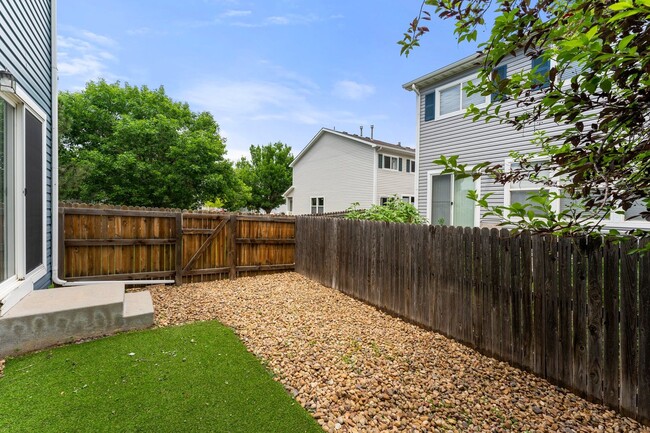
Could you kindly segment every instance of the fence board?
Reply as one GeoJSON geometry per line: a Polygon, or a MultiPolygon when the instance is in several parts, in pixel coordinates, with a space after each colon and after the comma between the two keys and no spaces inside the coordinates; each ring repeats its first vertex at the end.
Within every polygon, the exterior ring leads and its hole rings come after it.
{"type": "Polygon", "coordinates": [[[573,389],[584,395],[588,392],[587,381],[588,372],[587,351],[587,284],[587,255],[588,251],[587,246],[587,241],[584,237],[573,241],[573,290],[572,290],[574,302],[573,314],[574,318],[573,353],[572,384],[573,389]]]}
{"type": "MultiPolygon", "coordinates": [[[[639,257],[639,353],[638,418],[647,424],[650,424],[650,384],[650,252],[644,255],[639,257]]],[[[646,238],[641,241],[640,247],[648,247],[650,240],[646,238]]]]}
{"type": "MultiPolygon", "coordinates": [[[[621,243],[620,255],[621,259],[620,315],[621,327],[621,367],[620,402],[622,412],[631,416],[636,416],[636,407],[637,389],[639,377],[638,334],[637,318],[638,314],[638,291],[637,268],[638,254],[631,254],[631,251],[637,247],[636,242],[625,241],[621,243]]],[[[650,392],[647,387],[644,392],[650,392]]]]}
{"type": "Polygon", "coordinates": [[[521,279],[522,297],[522,319],[521,323],[522,337],[522,366],[532,371],[534,363],[533,328],[533,306],[532,277],[532,238],[530,232],[524,231],[520,234],[522,250],[521,260],[521,279]]]}
{"type": "Polygon", "coordinates": [[[512,352],[512,329],[511,325],[512,315],[512,305],[513,293],[511,285],[512,282],[511,277],[512,272],[511,259],[511,239],[509,230],[503,229],[499,232],[500,238],[500,283],[498,288],[499,294],[499,305],[500,309],[499,318],[501,322],[500,327],[501,343],[499,349],[501,359],[508,359],[512,352]]]}
{"type": "Polygon", "coordinates": [[[479,301],[482,305],[482,327],[483,333],[481,346],[486,353],[492,354],[492,330],[491,325],[492,309],[490,295],[490,285],[492,281],[492,273],[493,269],[491,265],[491,243],[490,230],[484,227],[481,231],[481,273],[480,286],[481,292],[479,301]]]}
{"type": "Polygon", "coordinates": [[[557,282],[558,278],[557,259],[557,238],[551,234],[544,236],[544,253],[543,257],[544,265],[544,317],[543,321],[544,333],[544,354],[545,376],[552,378],[558,377],[557,373],[558,343],[558,321],[559,307],[557,282]]]}
{"type": "Polygon", "coordinates": [[[557,376],[559,381],[563,386],[572,387],[572,372],[571,365],[573,364],[572,337],[573,328],[572,299],[573,292],[572,269],[572,240],[566,236],[558,240],[558,300],[559,304],[558,313],[558,317],[557,376]]]}
{"type": "Polygon", "coordinates": [[[472,316],[473,338],[472,337],[473,346],[477,348],[483,346],[483,318],[484,314],[483,310],[482,289],[482,275],[483,270],[481,265],[482,251],[482,231],[478,228],[474,228],[472,233],[473,241],[473,266],[474,272],[472,276],[472,316]]]}
{"type": "Polygon", "coordinates": [[[522,257],[521,236],[513,236],[511,239],[510,251],[511,279],[511,290],[512,302],[511,309],[512,313],[511,324],[511,353],[510,358],[515,365],[519,366],[523,366],[522,357],[522,298],[522,271],[521,267],[522,261],[522,257]]]}
{"type": "Polygon", "coordinates": [[[546,341],[545,336],[544,317],[545,319],[545,296],[544,285],[545,281],[544,250],[545,245],[543,236],[537,235],[532,237],[532,241],[533,269],[538,270],[532,273],[533,307],[533,346],[534,350],[532,371],[539,375],[544,375],[545,371],[544,361],[545,345],[546,341]]]}
{"type": "Polygon", "coordinates": [[[601,239],[592,237],[589,241],[588,273],[587,286],[588,310],[587,315],[588,331],[588,381],[587,385],[588,395],[590,399],[598,401],[602,400],[602,375],[603,345],[602,341],[604,336],[603,323],[602,278],[602,260],[601,239]]]}
{"type": "Polygon", "coordinates": [[[603,368],[603,399],[606,404],[615,407],[619,407],[619,385],[620,381],[619,358],[619,267],[620,260],[618,244],[609,240],[605,243],[604,250],[604,278],[603,282],[604,308],[604,358],[605,362],[603,368]]]}

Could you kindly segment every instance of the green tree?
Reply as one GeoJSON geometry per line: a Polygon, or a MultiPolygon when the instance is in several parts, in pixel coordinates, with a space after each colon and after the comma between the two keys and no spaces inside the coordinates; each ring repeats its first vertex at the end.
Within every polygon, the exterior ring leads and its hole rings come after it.
{"type": "Polygon", "coordinates": [[[218,196],[227,196],[238,184],[232,163],[226,159],[225,141],[219,134],[219,127],[210,113],[193,113],[187,104],[174,101],[166,95],[162,87],[155,90],[119,83],[109,84],[103,81],[89,82],[83,92],[61,92],[59,99],[60,153],[60,195],[63,200],[155,207],[196,208],[206,201],[218,196]]]}
{"type": "Polygon", "coordinates": [[[420,224],[426,223],[426,219],[420,216],[417,210],[413,204],[405,202],[395,195],[388,199],[384,205],[372,205],[369,209],[365,210],[359,209],[359,203],[354,203],[351,207],[347,209],[345,217],[346,219],[390,222],[420,224]]]}
{"type": "Polygon", "coordinates": [[[293,160],[290,146],[277,142],[262,146],[250,145],[250,161],[243,157],[236,165],[237,174],[250,189],[251,195],[247,204],[250,209],[261,209],[268,213],[286,201],[282,195],[292,184],[292,170],[290,165],[293,160]]]}
{"type": "MultiPolygon", "coordinates": [[[[641,217],[650,220],[650,131],[648,124],[650,112],[650,0],[563,0],[553,1],[503,0],[427,0],[400,42],[403,54],[408,54],[428,31],[424,22],[431,19],[430,9],[442,19],[455,19],[458,41],[476,41],[478,28],[486,23],[486,16],[495,9],[495,17],[487,41],[480,44],[483,66],[469,93],[498,94],[500,99],[510,99],[517,103],[509,105],[528,109],[516,113],[506,110],[498,101],[481,109],[470,107],[467,114],[475,120],[498,121],[519,129],[533,125],[544,119],[551,119],[567,127],[562,133],[541,133],[535,139],[540,151],[527,155],[512,154],[520,163],[516,169],[506,171],[501,165],[485,162],[472,167],[458,163],[456,156],[443,157],[433,162],[460,176],[489,175],[502,184],[528,179],[539,184],[540,192],[529,199],[528,203],[509,206],[489,206],[485,197],[472,196],[492,214],[500,216],[505,223],[542,232],[565,233],[592,232],[602,227],[602,221],[607,215],[636,206],[646,207],[641,217]],[[506,58],[520,53],[531,58],[552,59],[547,86],[541,84],[544,80],[537,70],[516,73],[503,80],[494,70],[506,58]],[[561,198],[574,204],[559,212],[553,212],[550,203],[561,198]],[[563,80],[563,72],[569,68],[577,72],[571,79],[563,80]],[[548,186],[560,187],[561,194],[548,193],[548,186]]],[[[648,230],[637,233],[647,236],[648,230]]]]}

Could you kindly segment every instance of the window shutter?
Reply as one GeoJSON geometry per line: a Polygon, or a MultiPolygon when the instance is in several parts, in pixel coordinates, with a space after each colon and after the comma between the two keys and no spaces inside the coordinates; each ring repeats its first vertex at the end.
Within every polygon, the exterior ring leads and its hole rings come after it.
{"type": "Polygon", "coordinates": [[[531,69],[535,70],[536,74],[545,78],[542,80],[536,80],[533,82],[541,88],[548,87],[549,83],[550,60],[546,60],[541,57],[533,58],[531,64],[531,69]]]}
{"type": "Polygon", "coordinates": [[[403,159],[401,158],[399,158],[399,171],[403,171],[403,159]]]}
{"type": "Polygon", "coordinates": [[[378,168],[382,169],[382,164],[383,156],[382,154],[378,154],[378,168]]]}
{"type": "MultiPolygon", "coordinates": [[[[496,85],[507,77],[507,65],[501,65],[494,69],[493,74],[493,81],[496,85]]],[[[502,101],[506,99],[506,97],[498,92],[496,92],[491,95],[491,102],[502,101]]]]}
{"type": "Polygon", "coordinates": [[[425,121],[427,121],[435,119],[435,91],[425,95],[425,121]]]}

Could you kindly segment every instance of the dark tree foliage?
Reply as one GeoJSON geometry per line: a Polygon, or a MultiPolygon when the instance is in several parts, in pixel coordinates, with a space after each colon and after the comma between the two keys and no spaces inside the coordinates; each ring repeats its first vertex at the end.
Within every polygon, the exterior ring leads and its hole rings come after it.
{"type": "Polygon", "coordinates": [[[264,146],[250,145],[250,161],[244,158],[237,162],[236,167],[238,176],[250,190],[250,197],[246,206],[253,211],[261,209],[268,213],[285,202],[283,194],[292,184],[292,170],[290,165],[293,160],[290,146],[277,141],[264,146]]]}
{"type": "Polygon", "coordinates": [[[88,83],[85,89],[79,92],[62,92],[59,97],[60,153],[60,195],[63,200],[77,200],[83,202],[155,207],[196,208],[206,201],[217,196],[227,196],[226,192],[237,185],[232,163],[225,159],[226,150],[224,140],[220,137],[218,125],[209,112],[193,113],[186,103],[175,102],[166,95],[162,87],[152,90],[146,87],[115,84],[100,81],[88,83]]]}
{"type": "Polygon", "coordinates": [[[650,221],[650,6],[650,0],[496,0],[426,0],[421,11],[400,42],[403,54],[408,54],[429,30],[423,23],[431,19],[430,10],[440,18],[455,20],[458,41],[476,41],[478,27],[484,25],[487,13],[497,13],[488,40],[480,45],[483,67],[470,92],[480,92],[483,96],[497,93],[516,102],[517,107],[526,107],[525,113],[516,115],[502,109],[498,102],[481,109],[471,106],[467,113],[475,119],[497,120],[521,129],[548,118],[568,127],[562,133],[541,134],[536,138],[540,151],[531,155],[514,155],[522,167],[507,171],[499,164],[485,163],[472,167],[457,163],[457,157],[442,157],[434,162],[459,175],[489,175],[502,184],[528,179],[540,184],[540,193],[527,205],[489,207],[484,197],[473,196],[483,206],[503,218],[505,223],[544,232],[564,233],[591,232],[601,227],[603,219],[615,212],[622,212],[634,206],[646,208],[640,217],[650,221]],[[520,54],[533,58],[552,59],[548,87],[540,87],[541,77],[535,70],[500,79],[493,71],[506,57],[520,54]],[[561,212],[553,212],[549,203],[562,196],[574,204],[561,212]],[[563,71],[573,67],[577,73],[569,80],[562,81],[563,71]],[[561,194],[548,194],[548,186],[560,187],[561,194]]]}

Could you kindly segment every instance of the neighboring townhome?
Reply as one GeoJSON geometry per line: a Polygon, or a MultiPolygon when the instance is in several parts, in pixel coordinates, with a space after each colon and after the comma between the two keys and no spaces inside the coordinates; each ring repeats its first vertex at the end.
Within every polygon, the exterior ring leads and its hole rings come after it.
{"type": "MultiPolygon", "coordinates": [[[[549,134],[557,134],[567,127],[556,123],[551,119],[540,121],[536,126],[517,131],[510,125],[493,120],[486,122],[482,119],[473,122],[471,116],[465,117],[467,108],[472,104],[482,108],[491,101],[502,104],[501,113],[509,111],[514,115],[522,112],[525,108],[517,106],[514,100],[500,100],[499,95],[483,96],[479,94],[467,95],[465,85],[475,79],[482,65],[481,54],[474,54],[405,84],[404,89],[415,92],[417,104],[417,134],[416,201],[419,212],[433,224],[464,226],[489,226],[497,224],[500,220],[484,218],[481,209],[467,197],[468,191],[474,189],[482,195],[492,193],[488,200],[491,205],[508,205],[514,202],[525,202],[527,194],[540,186],[527,182],[503,185],[494,183],[492,179],[482,178],[475,182],[470,178],[456,180],[452,174],[441,174],[442,168],[432,163],[441,156],[459,155],[458,162],[472,165],[486,161],[502,164],[507,169],[513,165],[509,155],[512,150],[524,154],[540,150],[532,143],[536,131],[545,131],[549,134]]],[[[548,77],[550,62],[519,55],[507,56],[494,72],[502,79],[515,73],[535,68],[538,74],[548,77]]],[[[623,215],[615,214],[606,223],[607,227],[622,229],[641,227],[650,227],[650,223],[635,217],[643,210],[643,206],[635,206],[623,215]]],[[[566,82],[577,72],[569,67],[560,78],[566,82]]],[[[554,204],[557,210],[566,204],[562,201],[554,204]]]]}
{"type": "Polygon", "coordinates": [[[373,132],[374,128],[372,125],[370,137],[323,128],[316,135],[296,157],[291,165],[293,169],[293,185],[285,192],[287,211],[292,214],[317,214],[344,211],[356,202],[363,208],[367,208],[374,204],[384,204],[391,196],[397,196],[401,199],[414,204],[415,160],[415,149],[374,139],[373,132]]]}
{"type": "Polygon", "coordinates": [[[54,101],[56,101],[56,70],[54,56],[54,0],[35,0],[29,1],[3,0],[0,4],[0,153],[2,167],[0,180],[0,315],[4,313],[34,288],[46,288],[51,284],[52,196],[52,142],[54,101]]]}

